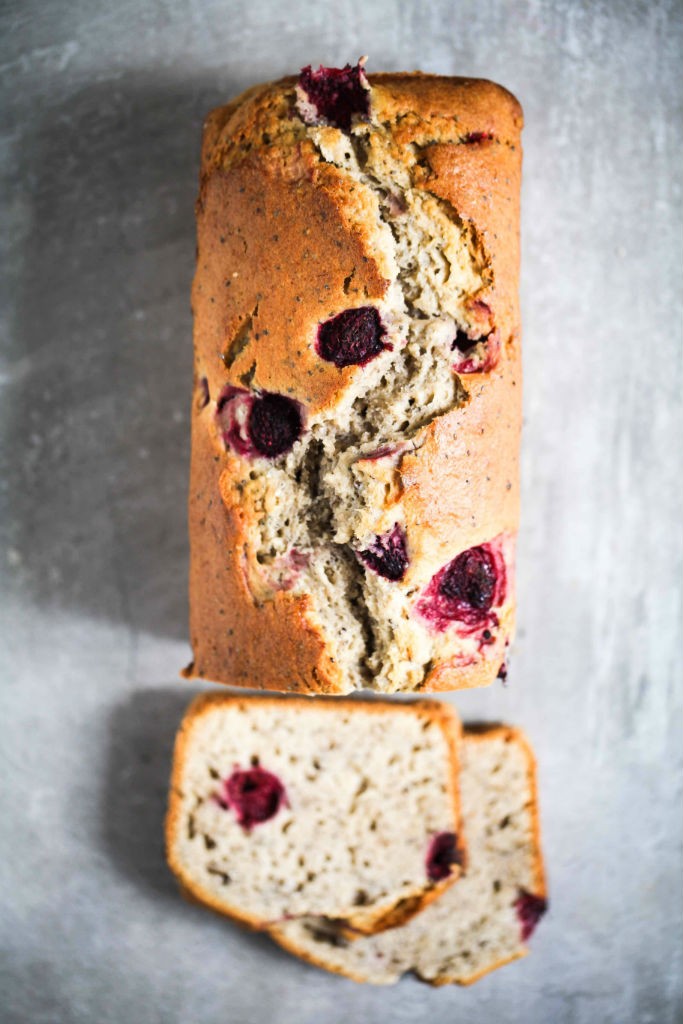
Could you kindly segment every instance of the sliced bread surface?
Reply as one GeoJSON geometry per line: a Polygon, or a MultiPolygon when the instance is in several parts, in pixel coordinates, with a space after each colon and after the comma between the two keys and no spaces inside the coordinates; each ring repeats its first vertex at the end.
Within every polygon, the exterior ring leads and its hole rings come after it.
{"type": "Polygon", "coordinates": [[[361,933],[370,934],[405,921],[457,880],[464,857],[459,818],[458,765],[461,725],[450,707],[433,702],[389,703],[301,698],[251,697],[209,692],[196,699],[187,711],[176,741],[166,833],[168,861],[184,890],[197,900],[257,928],[303,916],[324,916],[361,933]]]}
{"type": "Polygon", "coordinates": [[[526,942],[547,906],[543,866],[540,848],[534,757],[527,742],[519,730],[497,726],[489,730],[464,733],[461,761],[461,792],[463,824],[468,850],[467,868],[456,885],[401,927],[350,942],[331,921],[311,918],[281,923],[270,934],[284,947],[312,963],[360,982],[391,984],[409,971],[435,986],[449,983],[470,984],[494,969],[526,954],[526,942]]]}

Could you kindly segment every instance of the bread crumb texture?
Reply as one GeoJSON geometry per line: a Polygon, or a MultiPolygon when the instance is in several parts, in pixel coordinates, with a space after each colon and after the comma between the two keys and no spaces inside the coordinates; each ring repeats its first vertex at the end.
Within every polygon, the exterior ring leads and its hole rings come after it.
{"type": "Polygon", "coordinates": [[[460,728],[455,714],[425,702],[396,706],[301,699],[237,698],[215,694],[195,702],[183,724],[177,742],[167,827],[168,860],[185,890],[204,903],[257,927],[306,915],[320,915],[345,922],[358,931],[374,931],[404,919],[453,884],[465,855],[460,833],[457,775],[460,728]],[[429,864],[435,836],[451,835],[450,863],[429,864]]]}
{"type": "Polygon", "coordinates": [[[390,984],[409,971],[435,986],[448,983],[470,984],[490,971],[526,954],[525,941],[546,909],[545,887],[538,832],[538,817],[533,758],[524,738],[515,730],[500,728],[477,735],[464,735],[461,778],[463,824],[468,842],[468,864],[464,875],[446,893],[403,926],[349,943],[334,923],[322,918],[285,922],[270,932],[281,945],[319,966],[362,982],[390,984]],[[533,910],[533,924],[527,910],[533,910]]]}
{"type": "Polygon", "coordinates": [[[255,89],[210,115],[205,129],[198,216],[198,260],[193,292],[196,355],[191,494],[191,630],[195,661],[188,674],[257,687],[336,693],[367,687],[384,692],[446,689],[490,683],[501,668],[514,627],[514,541],[517,523],[519,410],[518,213],[521,114],[514,98],[493,83],[415,75],[380,75],[361,80],[369,102],[344,131],[316,113],[294,78],[255,89]],[[459,555],[472,550],[483,553],[467,560],[450,569],[459,555]]]}

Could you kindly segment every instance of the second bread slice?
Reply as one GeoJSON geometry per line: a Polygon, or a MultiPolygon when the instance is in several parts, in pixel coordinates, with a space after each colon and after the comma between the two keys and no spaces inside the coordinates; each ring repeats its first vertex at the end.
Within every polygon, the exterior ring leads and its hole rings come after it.
{"type": "Polygon", "coordinates": [[[409,971],[435,986],[449,983],[470,984],[494,969],[526,954],[526,943],[547,906],[543,864],[540,846],[534,755],[520,730],[502,726],[466,733],[462,747],[461,788],[464,826],[468,845],[468,863],[464,877],[441,898],[402,927],[353,942],[332,922],[322,919],[292,920],[272,929],[271,934],[281,945],[312,963],[360,982],[389,985],[409,971]]]}
{"type": "Polygon", "coordinates": [[[177,738],[166,832],[168,860],[183,888],[197,900],[258,928],[310,914],[341,921],[357,932],[371,934],[401,923],[443,892],[458,877],[463,859],[457,779],[460,724],[450,707],[425,701],[399,704],[206,694],[193,701],[177,738]]]}

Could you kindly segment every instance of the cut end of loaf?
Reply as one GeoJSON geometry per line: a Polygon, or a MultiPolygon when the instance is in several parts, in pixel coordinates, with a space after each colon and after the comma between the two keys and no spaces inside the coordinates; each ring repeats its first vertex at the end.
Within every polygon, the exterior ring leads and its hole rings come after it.
{"type": "Polygon", "coordinates": [[[167,826],[168,859],[183,888],[201,902],[257,927],[312,914],[325,914],[359,933],[372,933],[404,921],[456,880],[464,862],[457,783],[459,725],[453,713],[426,702],[403,705],[281,698],[242,698],[216,694],[202,696],[188,711],[177,740],[167,826]],[[438,858],[433,855],[438,836],[451,837],[448,850],[441,841],[438,858]]]}

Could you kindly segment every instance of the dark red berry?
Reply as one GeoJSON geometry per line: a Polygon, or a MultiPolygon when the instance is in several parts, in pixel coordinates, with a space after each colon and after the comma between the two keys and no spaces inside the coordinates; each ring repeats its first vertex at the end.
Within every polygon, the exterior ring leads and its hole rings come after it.
{"type": "Polygon", "coordinates": [[[462,141],[466,144],[475,144],[487,141],[492,141],[494,137],[492,132],[486,131],[478,131],[476,132],[472,132],[466,135],[462,141]]]}
{"type": "Polygon", "coordinates": [[[403,580],[409,561],[407,551],[405,531],[397,523],[390,532],[381,536],[377,536],[369,548],[359,553],[360,559],[376,573],[393,582],[403,580]]]}
{"type": "Polygon", "coordinates": [[[459,555],[435,574],[417,605],[417,611],[434,625],[437,630],[444,631],[453,621],[461,623],[473,630],[483,630],[481,638],[484,645],[494,642],[491,627],[498,625],[498,619],[492,609],[502,603],[505,597],[506,581],[505,563],[497,546],[493,544],[484,544],[467,550],[459,555]]]}
{"type": "Polygon", "coordinates": [[[217,799],[221,805],[235,812],[238,821],[247,831],[255,825],[266,821],[273,817],[286,800],[284,787],[276,776],[258,766],[246,770],[236,769],[223,783],[223,792],[217,799]]]}
{"type": "Polygon", "coordinates": [[[538,923],[548,909],[548,901],[543,897],[537,896],[521,888],[519,896],[514,904],[517,915],[521,925],[521,937],[523,942],[527,941],[533,933],[538,923]]]}
{"type": "Polygon", "coordinates": [[[303,425],[298,403],[282,395],[266,393],[255,398],[250,411],[248,421],[248,434],[256,452],[268,458],[274,458],[290,450],[301,435],[303,425]]]}
{"type": "Polygon", "coordinates": [[[508,674],[508,666],[506,661],[503,661],[500,666],[497,674],[497,678],[505,685],[507,680],[508,674]]]}
{"type": "Polygon", "coordinates": [[[463,353],[465,353],[472,349],[478,342],[486,339],[473,339],[464,331],[458,328],[455,339],[452,341],[451,350],[457,350],[463,353]]]}
{"type": "Polygon", "coordinates": [[[320,357],[340,368],[351,365],[364,365],[389,346],[382,340],[386,334],[386,329],[382,323],[378,310],[373,305],[346,310],[319,325],[316,343],[316,350],[320,357]]]}
{"type": "Polygon", "coordinates": [[[439,592],[448,599],[466,605],[473,610],[487,612],[491,607],[495,593],[496,575],[494,563],[489,551],[483,546],[469,549],[458,556],[447,566],[439,585],[439,592]]]}
{"type": "Polygon", "coordinates": [[[301,408],[298,403],[282,395],[267,393],[256,395],[228,384],[218,399],[216,416],[221,436],[226,446],[246,457],[260,456],[274,458],[290,450],[302,433],[303,423],[301,408]]]}
{"type": "Polygon", "coordinates": [[[347,64],[343,69],[321,67],[314,71],[310,65],[301,70],[299,84],[313,110],[306,110],[304,105],[299,105],[302,118],[307,124],[323,122],[346,131],[350,129],[354,116],[366,119],[369,115],[369,93],[361,63],[355,66],[347,64]]]}
{"type": "Polygon", "coordinates": [[[451,832],[443,832],[436,835],[431,841],[426,860],[426,867],[428,878],[433,881],[439,881],[448,877],[452,872],[452,867],[462,863],[462,854],[458,847],[456,834],[451,832]]]}

